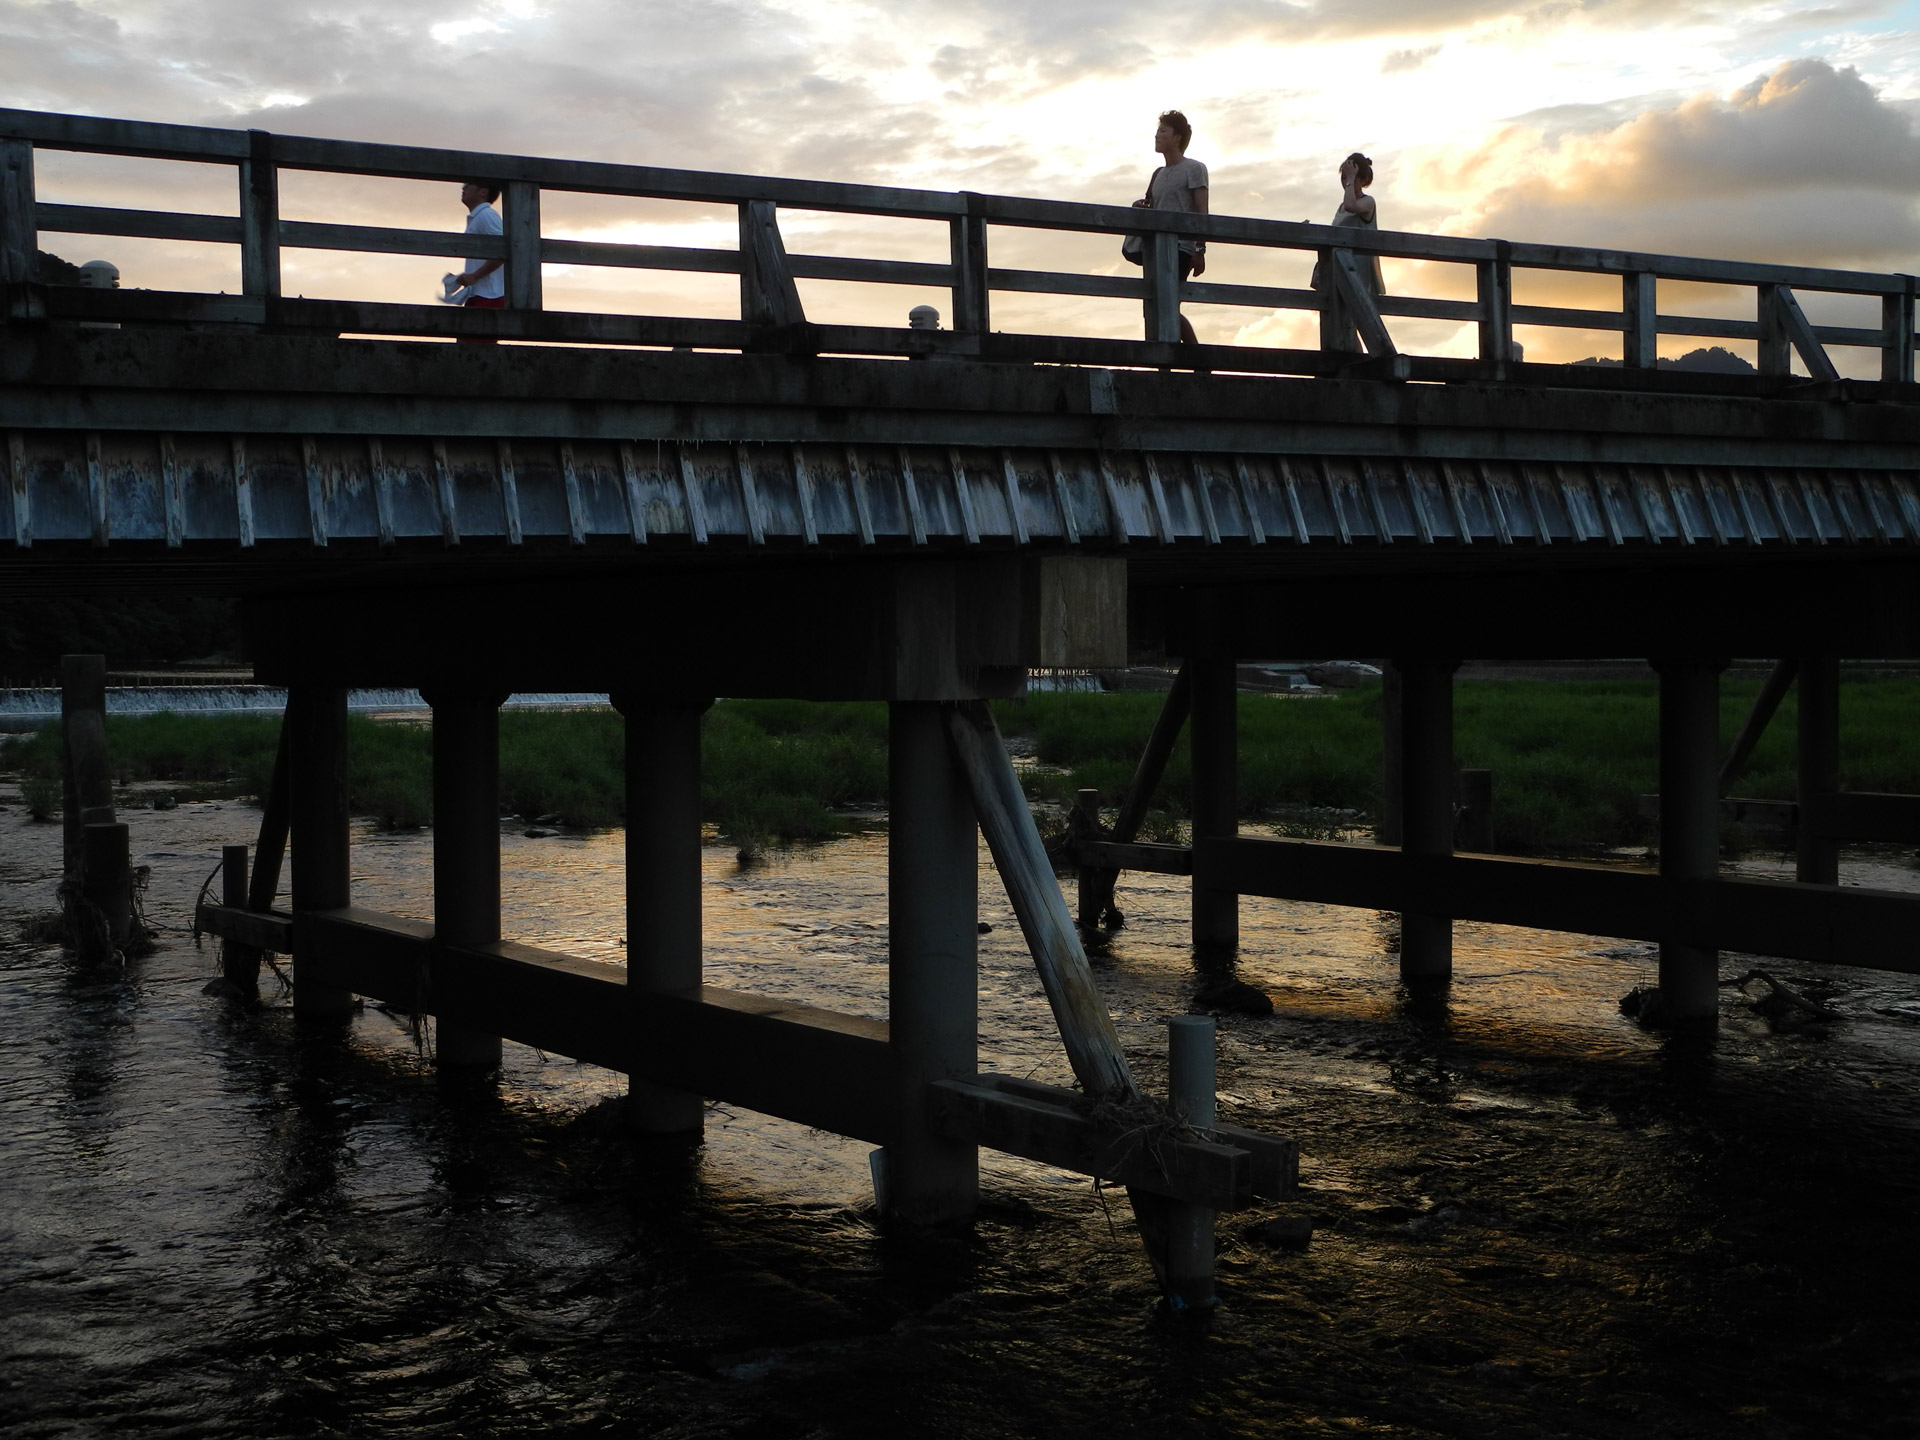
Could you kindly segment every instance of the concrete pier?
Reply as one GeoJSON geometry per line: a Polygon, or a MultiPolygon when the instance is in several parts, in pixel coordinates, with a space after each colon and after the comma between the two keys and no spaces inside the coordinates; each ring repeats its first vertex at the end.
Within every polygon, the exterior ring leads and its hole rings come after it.
{"type": "MultiPolygon", "coordinates": [[[[1407,856],[1443,856],[1452,854],[1454,823],[1454,771],[1452,683],[1455,664],[1447,661],[1405,660],[1393,662],[1400,679],[1400,714],[1401,846],[1407,856]]],[[[1408,983],[1438,983],[1450,979],[1452,971],[1451,918],[1429,912],[1410,912],[1402,915],[1400,972],[1408,983]]]]}
{"type": "MultiPolygon", "coordinates": [[[[464,695],[435,690],[424,695],[433,708],[434,918],[436,939],[449,944],[484,945],[501,939],[498,739],[500,694],[464,695]]],[[[442,1067],[498,1067],[502,1054],[500,1037],[477,1032],[442,1020],[435,1030],[435,1058],[442,1067]]]]}
{"type": "MultiPolygon", "coordinates": [[[[1661,805],[1660,836],[1660,869],[1663,879],[1684,881],[1711,880],[1718,874],[1720,809],[1717,784],[1719,672],[1724,662],[1692,659],[1654,661],[1660,678],[1659,755],[1661,805]]],[[[1715,1025],[1718,1011],[1718,951],[1674,940],[1662,940],[1659,957],[1659,988],[1667,1020],[1694,1024],[1715,1025]]]]}
{"type": "Polygon", "coordinates": [[[977,1067],[977,827],[969,788],[952,752],[941,704],[899,701],[889,705],[889,1022],[900,1109],[896,1138],[883,1151],[887,1219],[920,1227],[969,1219],[978,1199],[978,1153],[975,1145],[936,1136],[930,1128],[926,1087],[931,1081],[971,1079],[977,1067]]]}
{"type": "MultiPolygon", "coordinates": [[[[710,701],[615,694],[612,700],[625,719],[627,983],[631,990],[652,993],[697,993],[702,982],[700,775],[700,720],[710,701]]],[[[629,1077],[631,1124],[640,1133],[700,1137],[705,1122],[703,1097],[629,1077]]]]}
{"type": "MultiPolygon", "coordinates": [[[[1189,658],[1191,685],[1189,729],[1192,785],[1192,829],[1196,844],[1204,838],[1231,837],[1238,833],[1238,753],[1236,668],[1232,658],[1189,658]]],[[[1192,934],[1195,950],[1217,954],[1231,953],[1239,944],[1239,896],[1230,890],[1206,887],[1196,880],[1192,893],[1192,934]]]]}
{"type": "MultiPolygon", "coordinates": [[[[318,686],[290,687],[285,722],[288,735],[293,913],[341,909],[351,904],[350,828],[346,688],[318,686]]],[[[350,990],[311,978],[319,966],[310,967],[303,977],[301,960],[307,948],[306,931],[297,931],[293,944],[295,1015],[315,1019],[351,1014],[356,1003],[350,990]]]]}

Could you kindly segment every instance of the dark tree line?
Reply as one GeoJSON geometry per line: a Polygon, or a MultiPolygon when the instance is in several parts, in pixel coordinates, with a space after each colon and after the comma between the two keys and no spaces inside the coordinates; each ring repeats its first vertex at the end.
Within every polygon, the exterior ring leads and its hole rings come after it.
{"type": "Polygon", "coordinates": [[[124,670],[204,659],[237,663],[241,646],[235,601],[200,597],[0,600],[0,674],[15,682],[54,676],[62,653],[105,654],[110,669],[124,670]]]}

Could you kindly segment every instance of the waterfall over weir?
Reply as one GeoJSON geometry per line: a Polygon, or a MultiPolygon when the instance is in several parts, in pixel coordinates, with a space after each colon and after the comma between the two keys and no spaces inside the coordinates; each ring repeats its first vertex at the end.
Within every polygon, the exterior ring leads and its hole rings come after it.
{"type": "MultiPolygon", "coordinates": [[[[245,684],[231,685],[108,687],[105,704],[109,715],[135,716],[162,713],[281,715],[288,697],[284,688],[245,684]]],[[[60,691],[53,687],[0,689],[0,733],[29,732],[60,717],[60,691]]],[[[426,714],[431,710],[416,688],[379,688],[349,691],[348,709],[355,714],[426,714]]],[[[506,709],[570,709],[604,707],[610,703],[607,693],[516,693],[505,704],[506,709]]]]}

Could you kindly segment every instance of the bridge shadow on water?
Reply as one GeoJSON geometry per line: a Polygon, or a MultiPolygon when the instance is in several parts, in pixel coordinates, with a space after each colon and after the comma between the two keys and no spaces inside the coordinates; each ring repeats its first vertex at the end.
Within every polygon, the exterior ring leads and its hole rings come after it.
{"type": "MultiPolygon", "coordinates": [[[[1302,1200],[1220,1221],[1222,1308],[1207,1327],[1169,1322],[1133,1240],[1125,1197],[1025,1162],[989,1157],[980,1220],[968,1233],[915,1239],[881,1232],[864,1181],[864,1147],[712,1106],[705,1147],[636,1142],[623,1127],[620,1078],[513,1045],[497,1078],[437,1077],[402,1018],[371,1009],[336,1028],[296,1026],[282,995],[249,1012],[199,993],[214,964],[178,934],[122,977],[73,978],[59,952],[15,943],[0,951],[9,1003],[0,1013],[1,1425],[11,1434],[897,1436],[1555,1435],[1896,1435],[1906,1429],[1919,1380],[1905,1290],[1920,1269],[1919,1032],[1892,1007],[1911,991],[1898,977],[1846,973],[1840,1026],[1778,1032],[1729,997],[1718,1041],[1645,1035],[1611,1010],[1649,960],[1564,937],[1463,926],[1451,989],[1408,995],[1370,913],[1249,903],[1239,974],[1275,997],[1274,1016],[1220,1018],[1222,1106],[1300,1139],[1306,1159],[1302,1200]],[[1262,1244],[1258,1227],[1279,1213],[1312,1217],[1317,1234],[1303,1254],[1262,1244]]],[[[860,839],[746,872],[713,859],[708,894],[718,970],[768,940],[766,916],[813,907],[808,943],[832,944],[831,984],[872,991],[885,974],[849,917],[878,843],[860,839]]],[[[1164,1017],[1189,1005],[1196,978],[1178,941],[1183,892],[1140,885],[1100,980],[1137,1070],[1158,1086],[1164,1017]]],[[[1054,1043],[995,894],[983,889],[983,1045],[1005,1069],[1036,1067],[1054,1043]]],[[[526,862],[564,868],[599,863],[591,837],[526,862]]],[[[358,855],[400,883],[409,841],[358,855]]],[[[541,922],[591,933],[590,917],[565,913],[541,922]]]]}

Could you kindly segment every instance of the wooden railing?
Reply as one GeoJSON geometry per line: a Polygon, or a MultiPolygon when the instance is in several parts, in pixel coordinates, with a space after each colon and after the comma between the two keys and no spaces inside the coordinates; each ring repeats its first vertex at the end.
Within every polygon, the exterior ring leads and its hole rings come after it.
{"type": "Polygon", "coordinates": [[[467,333],[562,341],[897,354],[938,353],[1317,374],[1350,369],[1437,378],[1505,375],[1516,360],[1515,325],[1620,332],[1624,383],[1647,383],[1662,335],[1756,341],[1761,376],[1788,377],[1795,354],[1813,381],[1838,380],[1828,345],[1878,349],[1882,382],[1913,382],[1915,276],[1344,228],[1241,217],[411,147],[0,109],[0,281],[9,284],[8,315],[253,322],[382,333],[467,333]],[[504,259],[510,312],[456,312],[439,307],[283,300],[280,256],[285,248],[504,259]],[[483,176],[504,186],[504,237],[454,237],[443,231],[283,220],[278,177],[283,170],[441,181],[483,176]],[[34,292],[34,250],[43,231],[233,244],[241,248],[242,296],[192,297],[136,292],[34,292]],[[36,149],[235,165],[240,213],[226,216],[37,202],[33,176],[36,149]],[[740,275],[739,321],[542,312],[545,263],[740,275]],[[540,196],[549,191],[727,204],[738,208],[739,248],[723,249],[596,242],[543,235],[540,196]],[[776,218],[779,208],[946,222],[951,232],[947,264],[787,253],[776,218]],[[1139,299],[1146,310],[1145,342],[994,336],[989,320],[995,291],[1139,299]],[[950,331],[933,334],[871,326],[810,326],[794,282],[803,278],[942,288],[950,292],[950,331]],[[993,267],[988,260],[990,225],[1144,238],[1142,277],[993,267]],[[1179,345],[1180,302],[1319,312],[1319,349],[1179,345]],[[1315,253],[1331,283],[1323,290],[1178,280],[1178,241],[1315,253]],[[1474,266],[1475,300],[1370,295],[1355,262],[1368,256],[1474,266]],[[1513,304],[1516,270],[1618,275],[1623,291],[1619,310],[1513,304]],[[1389,316],[1457,321],[1477,327],[1478,361],[1403,360],[1386,322],[1389,316]],[[1757,298],[1752,320],[1661,313],[1656,302],[1661,281],[1753,287],[1757,298]],[[1880,299],[1879,328],[1810,324],[1799,300],[1805,291],[1880,299]]]}

